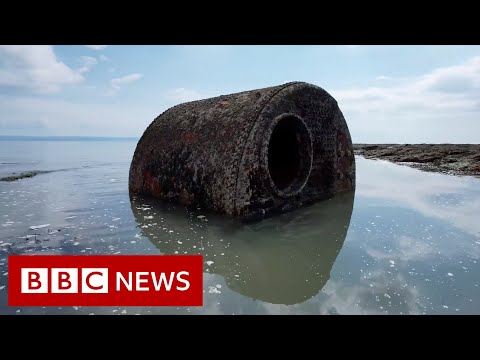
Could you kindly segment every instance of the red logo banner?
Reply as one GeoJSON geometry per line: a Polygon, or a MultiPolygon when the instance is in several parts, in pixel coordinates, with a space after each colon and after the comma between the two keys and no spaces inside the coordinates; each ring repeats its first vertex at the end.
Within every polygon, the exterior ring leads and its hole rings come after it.
{"type": "Polygon", "coordinates": [[[177,306],[203,306],[203,265],[202,256],[166,255],[143,255],[69,256],[44,255],[40,256],[8,256],[8,302],[9,306],[177,306]]]}

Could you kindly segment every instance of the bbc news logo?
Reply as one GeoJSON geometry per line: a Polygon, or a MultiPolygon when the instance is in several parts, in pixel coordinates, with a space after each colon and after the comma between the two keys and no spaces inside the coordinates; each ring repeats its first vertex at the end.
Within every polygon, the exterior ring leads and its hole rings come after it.
{"type": "Polygon", "coordinates": [[[67,306],[71,305],[90,306],[203,306],[203,264],[201,256],[136,255],[132,256],[121,255],[99,256],[66,256],[46,255],[44,256],[9,256],[9,282],[8,305],[13,306],[67,306]]]}
{"type": "MultiPolygon", "coordinates": [[[[51,283],[50,291],[53,293],[108,293],[108,268],[100,268],[96,269],[88,268],[80,269],[58,268],[51,268],[49,273],[49,268],[21,268],[21,293],[48,293],[48,284],[51,283]],[[78,280],[81,276],[81,288],[78,280]]],[[[176,290],[181,291],[185,291],[189,289],[190,285],[188,278],[190,272],[184,271],[177,272],[170,272],[168,280],[166,273],[161,273],[157,276],[156,272],[135,272],[135,282],[132,276],[133,272],[128,272],[127,280],[121,272],[116,272],[116,291],[122,291],[122,285],[129,291],[151,291],[147,285],[149,276],[151,275],[153,287],[155,291],[160,291],[163,285],[166,291],[171,291],[173,281],[175,280],[184,284],[183,286],[176,286],[176,290]]]]}
{"type": "Polygon", "coordinates": [[[50,291],[53,293],[79,293],[79,284],[78,280],[80,272],[81,282],[81,293],[108,293],[108,268],[99,268],[95,269],[89,268],[80,269],[64,268],[50,268],[50,272],[48,268],[21,268],[21,293],[49,293],[49,284],[51,284],[50,291]]]}

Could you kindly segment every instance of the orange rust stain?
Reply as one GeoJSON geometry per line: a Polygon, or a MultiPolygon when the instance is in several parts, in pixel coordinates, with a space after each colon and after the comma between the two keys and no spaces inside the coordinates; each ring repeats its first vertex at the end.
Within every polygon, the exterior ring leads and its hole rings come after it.
{"type": "Polygon", "coordinates": [[[151,194],[156,197],[160,197],[161,195],[161,187],[157,178],[153,177],[150,170],[146,170],[144,173],[144,180],[145,188],[150,191],[151,194]]]}
{"type": "Polygon", "coordinates": [[[182,133],[181,139],[182,137],[182,141],[188,144],[190,144],[196,142],[198,138],[198,135],[193,132],[187,132],[183,134],[182,133]]]}
{"type": "Polygon", "coordinates": [[[179,199],[180,203],[184,206],[189,206],[192,204],[193,196],[194,195],[189,194],[189,193],[186,189],[182,189],[179,194],[179,199]]]}

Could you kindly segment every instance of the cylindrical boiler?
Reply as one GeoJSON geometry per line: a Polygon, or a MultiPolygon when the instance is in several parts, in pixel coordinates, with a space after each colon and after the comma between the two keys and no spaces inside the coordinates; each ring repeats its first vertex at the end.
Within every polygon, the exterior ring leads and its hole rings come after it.
{"type": "Polygon", "coordinates": [[[355,188],[355,162],[351,137],[345,120],[335,99],[320,87],[302,82],[293,82],[277,86],[248,91],[180,104],[169,109],[160,115],[148,126],[136,147],[129,173],[129,191],[134,194],[145,194],[191,206],[200,207],[242,218],[259,218],[277,212],[287,211],[329,197],[338,192],[355,188]]]}

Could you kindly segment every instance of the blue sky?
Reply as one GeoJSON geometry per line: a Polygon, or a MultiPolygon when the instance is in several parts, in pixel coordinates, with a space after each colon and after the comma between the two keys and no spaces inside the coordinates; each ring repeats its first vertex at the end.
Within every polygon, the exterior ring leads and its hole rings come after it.
{"type": "Polygon", "coordinates": [[[0,135],[135,136],[140,136],[151,121],[164,110],[181,102],[284,83],[290,81],[305,81],[322,87],[336,98],[345,116],[354,142],[407,143],[431,142],[480,143],[480,46],[262,46],[116,46],[94,45],[48,46],[0,46],[0,135]]]}

